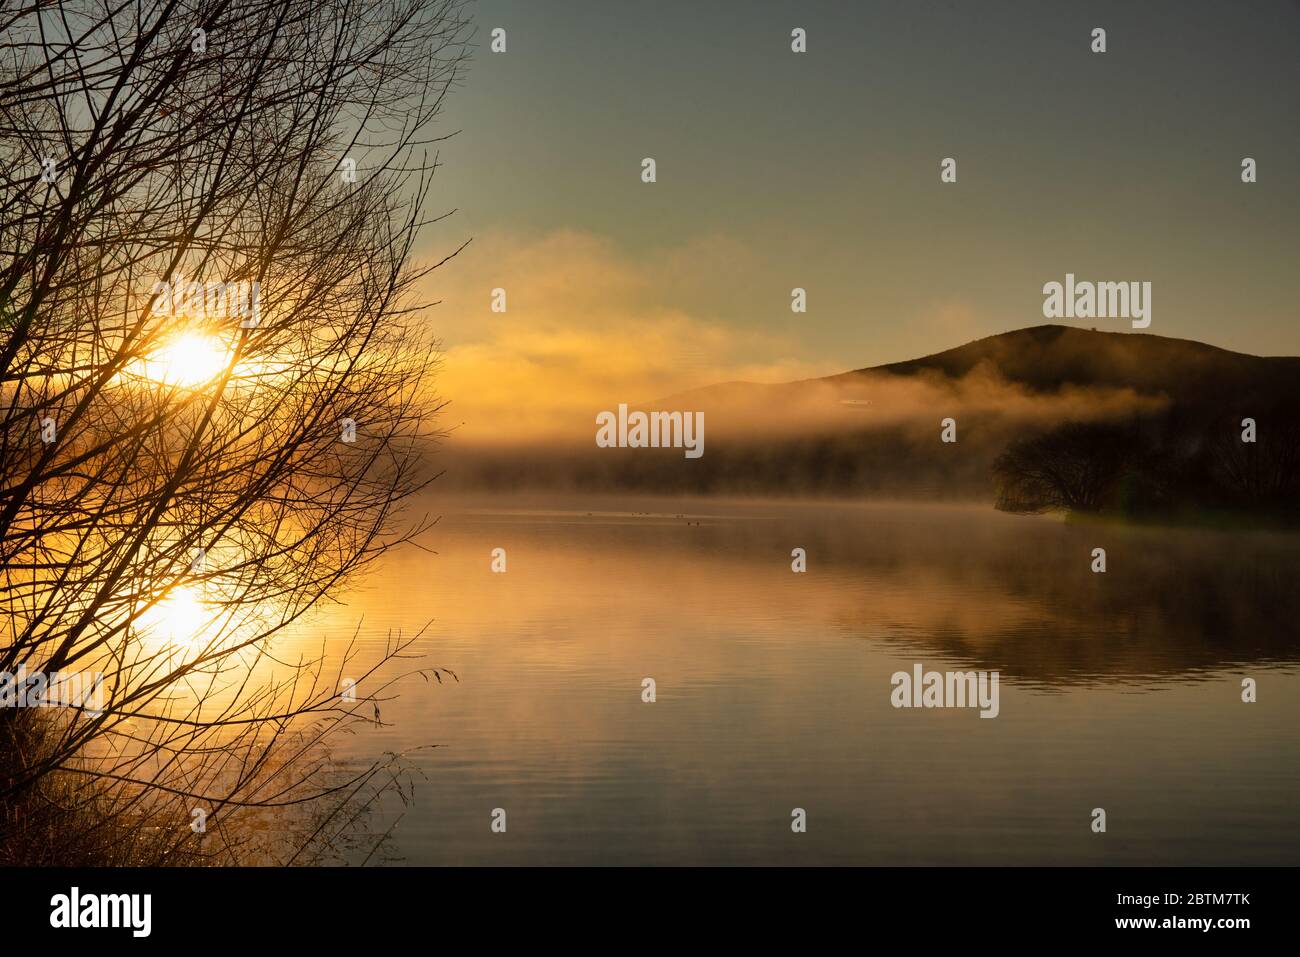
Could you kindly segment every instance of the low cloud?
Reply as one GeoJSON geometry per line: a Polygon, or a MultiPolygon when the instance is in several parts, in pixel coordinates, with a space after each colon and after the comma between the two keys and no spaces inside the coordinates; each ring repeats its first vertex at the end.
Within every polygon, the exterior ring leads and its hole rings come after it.
{"type": "Polygon", "coordinates": [[[638,259],[608,240],[567,229],[533,238],[499,235],[478,238],[450,268],[433,273],[441,305],[431,313],[445,342],[439,391],[451,401],[446,422],[456,427],[455,442],[477,444],[549,439],[592,431],[595,412],[626,402],[636,403],[714,383],[730,381],[782,382],[840,371],[835,365],[806,358],[794,336],[741,327],[706,313],[693,313],[667,302],[703,282],[718,263],[745,254],[733,240],[705,237],[680,248],[638,259]],[[507,312],[494,314],[489,307],[494,288],[506,291],[507,312]]]}

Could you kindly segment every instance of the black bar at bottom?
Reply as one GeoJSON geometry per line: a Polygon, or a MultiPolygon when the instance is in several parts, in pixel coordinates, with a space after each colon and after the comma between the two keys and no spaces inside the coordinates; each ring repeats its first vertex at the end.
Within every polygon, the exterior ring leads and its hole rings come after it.
{"type": "Polygon", "coordinates": [[[36,937],[79,944],[232,946],[321,943],[346,949],[406,938],[450,946],[467,931],[486,945],[516,940],[671,946],[698,939],[807,947],[809,942],[907,940],[926,945],[950,941],[968,944],[1104,938],[1148,943],[1200,939],[1224,945],[1282,934],[1293,921],[1294,869],[564,869],[249,869],[101,870],[34,869],[0,871],[11,943],[36,937]]]}

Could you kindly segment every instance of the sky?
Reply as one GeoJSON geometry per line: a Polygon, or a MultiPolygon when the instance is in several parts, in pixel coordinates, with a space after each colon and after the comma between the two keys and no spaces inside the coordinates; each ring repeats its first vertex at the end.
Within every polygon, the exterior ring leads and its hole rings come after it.
{"type": "MultiPolygon", "coordinates": [[[[783,381],[926,355],[987,335],[1043,323],[1043,285],[1073,272],[1079,280],[1152,282],[1152,332],[1264,355],[1300,354],[1300,56],[1300,3],[866,2],[477,0],[477,46],[464,83],[451,97],[442,130],[460,132],[444,146],[430,212],[458,211],[426,233],[420,255],[436,259],[467,238],[472,245],[431,279],[430,324],[444,342],[443,390],[461,416],[485,427],[528,394],[542,416],[645,400],[725,380],[783,381]],[[1258,161],[1258,183],[1241,183],[1242,157],[1258,161]],[[790,311],[792,288],[807,289],[807,313],[790,311]],[[957,161],[957,183],[939,181],[944,157],[957,161]],[[642,158],[656,159],[657,183],[641,182],[642,158]],[[506,30],[506,53],[489,52],[492,29],[506,30]],[[807,31],[807,53],[789,49],[795,26],[807,31]],[[1094,26],[1106,29],[1107,52],[1090,51],[1094,26]],[[506,313],[488,308],[496,287],[506,289],[506,313]]],[[[1077,325],[1130,332],[1126,319],[1096,319],[1077,325]]]]}

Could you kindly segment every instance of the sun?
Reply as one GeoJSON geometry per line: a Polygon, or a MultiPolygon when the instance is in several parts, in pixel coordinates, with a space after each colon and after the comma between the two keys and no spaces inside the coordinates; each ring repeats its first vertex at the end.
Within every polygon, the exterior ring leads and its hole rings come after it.
{"type": "Polygon", "coordinates": [[[163,384],[192,388],[201,386],[217,378],[224,370],[229,360],[229,349],[214,337],[197,332],[186,332],[172,339],[138,363],[138,373],[144,377],[163,384]]]}
{"type": "Polygon", "coordinates": [[[140,629],[156,640],[175,646],[192,645],[200,636],[208,617],[207,611],[196,590],[186,585],[175,589],[167,596],[142,614],[139,620],[140,629]]]}

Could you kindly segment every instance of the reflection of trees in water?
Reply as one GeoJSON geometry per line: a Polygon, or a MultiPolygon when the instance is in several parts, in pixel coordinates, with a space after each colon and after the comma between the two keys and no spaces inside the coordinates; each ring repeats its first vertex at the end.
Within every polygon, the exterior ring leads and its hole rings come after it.
{"type": "Polygon", "coordinates": [[[867,582],[840,623],[851,633],[890,636],[880,639],[901,645],[909,656],[940,655],[973,667],[1001,670],[1007,677],[1053,684],[1122,679],[1187,679],[1198,671],[1243,665],[1300,662],[1300,643],[1294,624],[1300,615],[1300,592],[1293,586],[1300,569],[1300,542],[1290,535],[1069,524],[1052,521],[924,512],[909,522],[905,506],[885,522],[848,518],[816,534],[803,529],[801,537],[827,576],[867,582]],[[1090,571],[1090,551],[1099,545],[1107,548],[1108,572],[1096,575],[1090,571]],[[881,598],[892,592],[908,596],[896,609],[881,598]]]}
{"type": "Polygon", "coordinates": [[[1054,684],[1123,679],[1184,680],[1198,671],[1256,664],[1300,663],[1300,640],[1293,625],[1300,616],[1300,535],[1159,527],[1004,515],[991,507],[763,502],[684,502],[679,507],[707,520],[684,537],[678,527],[597,526],[593,541],[613,544],[598,553],[603,567],[625,561],[628,548],[651,570],[641,573],[681,591],[696,589],[721,596],[691,601],[738,601],[734,621],[778,620],[816,632],[825,621],[845,636],[896,646],[900,655],[928,662],[930,655],[984,669],[999,669],[1010,678],[1054,684]],[[790,573],[790,548],[806,549],[808,573],[790,573]],[[1106,548],[1108,572],[1093,574],[1091,551],[1106,548]]]}
{"type": "MultiPolygon", "coordinates": [[[[5,737],[0,798],[7,807],[48,808],[56,792],[68,826],[109,808],[114,822],[153,828],[165,808],[169,837],[150,854],[160,862],[189,842],[190,808],[289,807],[308,793],[346,793],[320,779],[311,755],[325,733],[377,708],[369,688],[354,703],[339,699],[339,681],[366,675],[327,673],[319,660],[274,661],[271,639],[354,573],[424,527],[400,521],[399,508],[428,478],[422,466],[436,407],[428,384],[435,344],[416,326],[412,288],[424,273],[407,264],[435,164],[426,151],[430,124],[459,73],[467,27],[455,0],[363,3],[228,0],[208,5],[200,22],[164,3],[80,9],[41,0],[0,13],[0,81],[5,89],[0,161],[6,197],[0,243],[9,253],[0,269],[0,602],[4,613],[0,671],[102,671],[106,699],[97,711],[0,713],[5,737]],[[182,278],[210,284],[258,284],[259,314],[161,310],[159,289],[182,278]],[[361,172],[352,182],[339,173],[343,158],[355,159],[361,172]],[[193,28],[202,25],[212,45],[196,45],[193,28]]],[[[373,783],[384,762],[355,776],[373,783]]]]}

